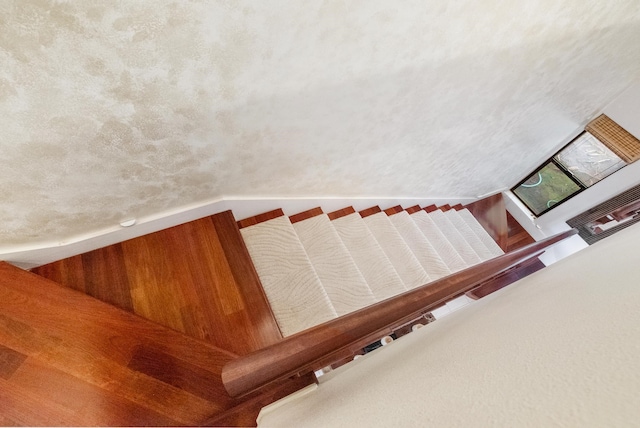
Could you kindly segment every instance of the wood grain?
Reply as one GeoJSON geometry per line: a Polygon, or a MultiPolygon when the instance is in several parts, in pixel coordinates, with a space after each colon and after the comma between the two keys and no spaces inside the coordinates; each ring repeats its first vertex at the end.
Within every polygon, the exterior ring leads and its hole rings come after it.
{"type": "Polygon", "coordinates": [[[437,210],[439,208],[435,205],[430,205],[423,208],[425,212],[429,213],[437,210]]]}
{"type": "Polygon", "coordinates": [[[260,388],[270,383],[297,373],[305,373],[323,367],[316,364],[331,364],[330,358],[336,355],[336,361],[345,357],[344,352],[353,344],[390,325],[394,325],[409,314],[434,308],[452,298],[473,288],[479,283],[493,277],[531,257],[536,257],[549,246],[577,233],[574,229],[495,258],[384,301],[288,337],[277,344],[260,350],[232,361],[225,365],[222,376],[225,387],[231,395],[238,396],[260,388]]]}
{"type": "Polygon", "coordinates": [[[327,214],[330,220],[335,220],[342,217],[352,214],[356,212],[354,208],[351,206],[338,210],[337,210],[327,214]]]}
{"type": "Polygon", "coordinates": [[[489,280],[485,282],[478,287],[471,290],[465,294],[469,297],[475,300],[484,297],[509,285],[545,267],[545,265],[536,257],[518,265],[503,274],[489,280]]]}
{"type": "Polygon", "coordinates": [[[284,215],[283,209],[278,209],[271,211],[267,212],[251,217],[238,221],[237,224],[240,229],[253,225],[261,223],[284,215]]]}
{"type": "Polygon", "coordinates": [[[92,296],[170,328],[209,342],[234,354],[245,354],[277,342],[281,335],[232,214],[229,211],[127,241],[34,269],[34,273],[54,280],[67,287],[83,291],[92,296]]]}
{"type": "Polygon", "coordinates": [[[316,207],[306,211],[293,215],[289,217],[290,221],[292,224],[320,215],[324,214],[323,213],[322,209],[320,207],[316,207]]]}
{"type": "Polygon", "coordinates": [[[382,212],[382,211],[379,206],[374,206],[367,209],[358,212],[362,218],[365,218],[369,216],[377,213],[382,212]]]}
{"type": "Polygon", "coordinates": [[[415,205],[415,206],[410,207],[405,210],[410,214],[412,214],[421,210],[421,207],[419,205],[415,205]]]}
{"type": "Polygon", "coordinates": [[[508,252],[507,238],[508,234],[507,217],[507,213],[502,194],[498,193],[465,206],[474,216],[492,238],[493,238],[503,251],[508,252]]]}
{"type": "Polygon", "coordinates": [[[398,206],[391,207],[384,210],[385,213],[389,216],[405,211],[404,210],[401,205],[396,205],[398,206]]]}
{"type": "Polygon", "coordinates": [[[507,250],[505,251],[512,251],[527,245],[535,241],[521,225],[507,212],[506,214],[507,218],[507,236],[506,240],[507,250]]]}
{"type": "Polygon", "coordinates": [[[0,377],[5,379],[9,379],[13,374],[21,365],[27,357],[27,356],[5,346],[0,345],[0,377]]]}
{"type": "Polygon", "coordinates": [[[2,373],[12,375],[0,377],[0,405],[3,415],[19,424],[36,425],[196,425],[234,404],[222,387],[220,380],[221,367],[235,356],[206,342],[200,341],[148,321],[90,297],[4,263],[0,263],[0,344],[3,350],[2,373]],[[141,350],[154,349],[153,357],[163,356],[165,364],[159,364],[157,360],[139,357],[141,350]],[[206,398],[192,392],[206,390],[206,398]],[[162,370],[163,376],[151,376],[145,373],[156,373],[162,370]],[[197,372],[197,376],[185,376],[190,371],[197,372]]]}

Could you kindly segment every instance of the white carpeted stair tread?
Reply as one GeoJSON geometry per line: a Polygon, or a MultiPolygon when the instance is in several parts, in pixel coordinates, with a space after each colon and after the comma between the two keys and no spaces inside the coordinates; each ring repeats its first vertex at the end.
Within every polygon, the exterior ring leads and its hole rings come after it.
{"type": "Polygon", "coordinates": [[[505,253],[500,247],[484,228],[467,208],[457,211],[459,215],[470,227],[491,253],[493,257],[497,257],[505,253]]]}
{"type": "Polygon", "coordinates": [[[478,255],[482,261],[484,261],[493,258],[493,256],[486,246],[482,242],[467,223],[459,215],[456,210],[452,209],[444,213],[446,217],[447,217],[478,255]]]}
{"type": "Polygon", "coordinates": [[[379,301],[407,291],[401,278],[359,214],[354,213],[331,221],[332,223],[360,271],[374,294],[375,298],[379,301]]]}
{"type": "Polygon", "coordinates": [[[309,259],[292,225],[286,215],[268,221],[244,228],[240,230],[264,289],[266,295],[282,333],[285,337],[335,318],[338,316],[309,259]]]}
{"type": "Polygon", "coordinates": [[[451,272],[433,246],[421,231],[406,211],[402,211],[388,217],[389,218],[418,260],[431,279],[435,280],[451,274],[451,272]]]}
{"type": "Polygon", "coordinates": [[[431,282],[431,279],[400,234],[384,212],[380,212],[375,214],[368,216],[363,219],[365,223],[394,267],[407,288],[412,289],[431,282]]]}
{"type": "Polygon", "coordinates": [[[447,238],[466,263],[470,266],[480,263],[481,260],[477,253],[469,245],[453,224],[449,220],[441,210],[436,210],[427,214],[430,215],[429,216],[447,238]]]}
{"type": "Polygon", "coordinates": [[[423,209],[411,214],[411,218],[426,237],[427,237],[452,273],[465,269],[468,266],[447,238],[438,227],[431,218],[423,209]]]}
{"type": "Polygon", "coordinates": [[[341,316],[370,305],[376,302],[375,297],[332,224],[327,215],[323,214],[292,224],[330,300],[338,315],[341,316]]]}

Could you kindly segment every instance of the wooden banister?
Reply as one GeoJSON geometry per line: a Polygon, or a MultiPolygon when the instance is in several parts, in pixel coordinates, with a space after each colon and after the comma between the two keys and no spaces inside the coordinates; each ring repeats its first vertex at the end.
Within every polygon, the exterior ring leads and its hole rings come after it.
{"type": "Polygon", "coordinates": [[[548,247],[564,239],[576,234],[578,230],[572,229],[495,258],[373,305],[290,336],[275,344],[252,353],[230,361],[222,369],[222,379],[227,392],[232,396],[240,396],[260,388],[272,382],[301,373],[305,373],[322,368],[333,355],[339,358],[356,343],[405,319],[408,315],[432,309],[527,259],[540,255],[548,247]]]}

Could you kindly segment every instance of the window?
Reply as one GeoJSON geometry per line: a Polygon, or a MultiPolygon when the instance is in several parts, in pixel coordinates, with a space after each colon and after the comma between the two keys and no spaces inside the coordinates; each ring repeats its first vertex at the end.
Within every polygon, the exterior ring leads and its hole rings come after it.
{"type": "Polygon", "coordinates": [[[536,216],[541,215],[601,180],[626,165],[627,163],[589,132],[583,132],[532,174],[511,190],[536,216]]]}

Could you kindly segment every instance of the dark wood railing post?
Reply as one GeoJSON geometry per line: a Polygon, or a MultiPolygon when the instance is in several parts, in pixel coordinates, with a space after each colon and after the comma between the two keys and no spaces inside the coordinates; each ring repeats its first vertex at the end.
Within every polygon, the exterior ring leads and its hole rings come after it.
{"type": "Polygon", "coordinates": [[[548,247],[564,239],[576,234],[578,230],[572,229],[495,258],[373,305],[290,336],[275,344],[229,362],[223,368],[222,379],[227,392],[232,396],[241,396],[277,380],[321,368],[320,364],[326,364],[332,355],[339,355],[363,339],[396,323],[411,314],[435,308],[451,298],[471,289],[481,282],[487,280],[527,259],[540,255],[548,247]]]}

